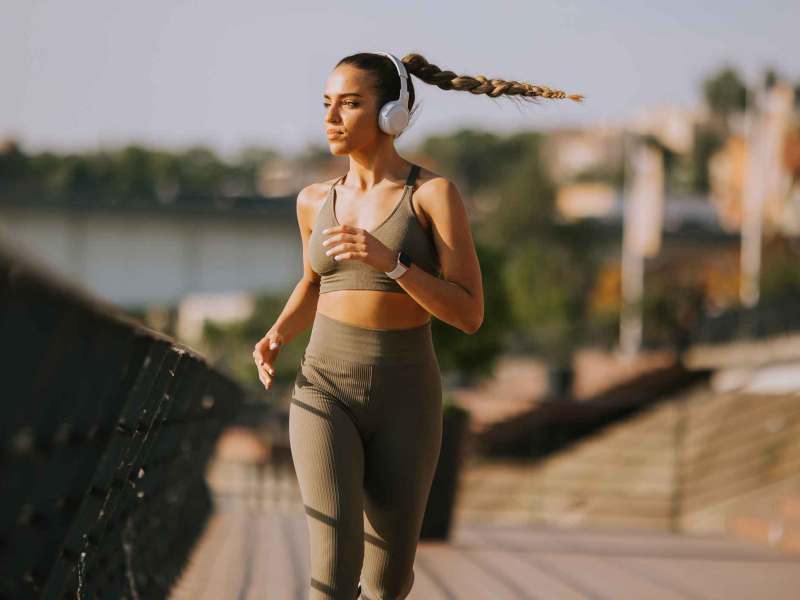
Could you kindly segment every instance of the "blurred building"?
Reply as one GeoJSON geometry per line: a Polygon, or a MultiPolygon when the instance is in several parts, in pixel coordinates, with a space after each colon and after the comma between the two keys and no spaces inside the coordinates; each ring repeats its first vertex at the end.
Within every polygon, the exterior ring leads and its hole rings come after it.
{"type": "Polygon", "coordinates": [[[327,155],[315,155],[290,159],[284,158],[275,158],[265,162],[258,171],[256,186],[258,193],[266,197],[294,196],[304,187],[310,184],[329,180],[339,176],[347,169],[347,161],[327,155]]]}
{"type": "Polygon", "coordinates": [[[612,172],[622,161],[622,132],[620,128],[609,126],[600,126],[582,129],[559,129],[548,134],[547,151],[542,155],[550,176],[555,181],[565,181],[591,173],[602,171],[612,172]]]}
{"type": "Polygon", "coordinates": [[[694,133],[696,124],[705,117],[700,111],[686,109],[671,105],[664,105],[641,110],[630,120],[629,127],[631,131],[642,135],[651,135],[671,151],[680,154],[687,154],[692,151],[694,143],[694,133]]]}
{"type": "Polygon", "coordinates": [[[566,184],[558,188],[556,198],[556,206],[559,214],[564,220],[569,222],[591,217],[602,217],[610,215],[617,200],[618,191],[614,185],[602,182],[586,182],[580,183],[566,184]]]}
{"type": "Polygon", "coordinates": [[[202,338],[203,330],[206,321],[221,323],[237,322],[250,317],[255,309],[255,299],[253,294],[238,292],[220,293],[193,293],[185,295],[179,304],[176,328],[176,337],[185,344],[198,344],[202,338]]]}
{"type": "Polygon", "coordinates": [[[256,186],[257,192],[266,197],[275,196],[288,196],[295,192],[303,187],[298,180],[299,174],[290,161],[282,158],[276,158],[265,163],[258,169],[256,186]]]}
{"type": "Polygon", "coordinates": [[[753,185],[752,193],[757,195],[762,206],[764,233],[781,232],[794,235],[800,233],[800,140],[798,117],[794,109],[794,92],[790,86],[778,83],[765,92],[760,111],[749,116],[750,122],[744,133],[730,135],[721,150],[710,159],[709,172],[712,200],[726,231],[737,231],[741,228],[744,201],[749,185],[753,185]]]}

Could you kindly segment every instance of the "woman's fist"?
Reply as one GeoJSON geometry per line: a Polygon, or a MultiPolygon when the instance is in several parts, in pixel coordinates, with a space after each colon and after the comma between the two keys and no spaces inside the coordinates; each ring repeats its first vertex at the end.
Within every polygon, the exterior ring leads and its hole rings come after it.
{"type": "Polygon", "coordinates": [[[326,249],[326,254],[338,261],[345,260],[358,260],[375,268],[380,271],[391,271],[396,265],[396,253],[389,248],[365,229],[346,225],[339,225],[322,230],[322,233],[330,236],[321,243],[326,249]]]}

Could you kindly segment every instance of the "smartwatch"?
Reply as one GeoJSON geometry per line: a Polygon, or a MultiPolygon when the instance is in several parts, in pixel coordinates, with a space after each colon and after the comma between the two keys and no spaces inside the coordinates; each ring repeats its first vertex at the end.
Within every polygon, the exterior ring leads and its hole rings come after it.
{"type": "Polygon", "coordinates": [[[385,272],[387,276],[392,279],[396,279],[406,272],[412,265],[412,261],[409,255],[408,255],[402,251],[398,252],[397,262],[395,268],[391,271],[385,272]]]}

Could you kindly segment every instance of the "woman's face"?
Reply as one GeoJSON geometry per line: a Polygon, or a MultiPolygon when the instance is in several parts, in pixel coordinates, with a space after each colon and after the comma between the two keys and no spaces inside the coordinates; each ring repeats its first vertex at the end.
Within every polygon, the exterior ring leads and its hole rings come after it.
{"type": "Polygon", "coordinates": [[[323,101],[325,112],[324,125],[331,152],[335,155],[346,155],[356,150],[376,143],[380,135],[386,135],[379,128],[377,120],[377,101],[371,80],[367,72],[348,65],[342,65],[335,69],[330,75],[326,84],[323,101]]]}

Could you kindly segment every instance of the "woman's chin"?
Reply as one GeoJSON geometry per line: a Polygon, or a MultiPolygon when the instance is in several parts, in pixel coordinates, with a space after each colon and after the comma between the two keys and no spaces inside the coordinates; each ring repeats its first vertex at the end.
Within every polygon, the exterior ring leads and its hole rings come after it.
{"type": "Polygon", "coordinates": [[[344,155],[349,154],[349,148],[346,144],[340,143],[333,141],[329,141],[329,147],[331,154],[336,155],[344,155]]]}

